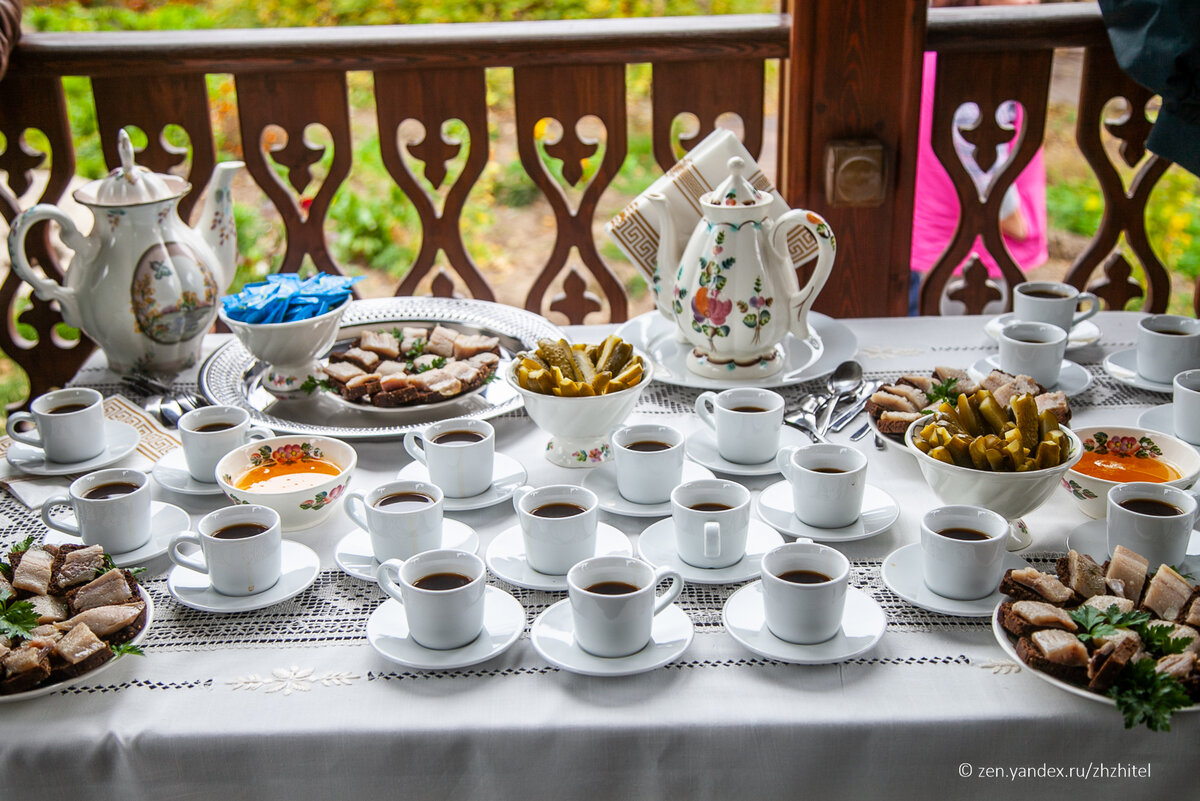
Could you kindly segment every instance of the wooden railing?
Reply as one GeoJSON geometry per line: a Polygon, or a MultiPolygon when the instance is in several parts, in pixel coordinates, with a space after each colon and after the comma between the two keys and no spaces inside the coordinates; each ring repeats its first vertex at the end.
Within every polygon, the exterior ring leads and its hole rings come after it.
{"type": "MultiPolygon", "coordinates": [[[[468,194],[487,166],[488,149],[447,142],[437,135],[400,142],[400,124],[410,118],[435,133],[449,120],[461,120],[470,143],[488,142],[487,69],[513,67],[517,150],[522,166],[549,202],[557,227],[555,244],[543,264],[531,265],[524,305],[531,310],[560,312],[571,322],[626,319],[626,293],[592,234],[597,204],[627,156],[626,64],[653,64],[652,138],[655,161],[665,171],[728,111],[742,118],[744,145],[757,158],[764,142],[764,64],[778,58],[785,64],[779,137],[780,188],[791,203],[822,211],[838,233],[840,263],[817,308],[839,316],[904,313],[909,239],[920,50],[928,44],[955,77],[939,82],[934,146],[956,182],[963,208],[961,231],[922,289],[922,311],[935,312],[942,289],[978,234],[1011,283],[1020,276],[999,242],[997,203],[1043,137],[1052,50],[1062,46],[1087,47],[1078,136],[1081,148],[1100,177],[1110,214],[1069,278],[1082,286],[1100,271],[1101,295],[1116,308],[1138,293],[1113,245],[1123,230],[1150,277],[1146,307],[1166,308],[1165,272],[1145,243],[1142,215],[1147,193],[1166,165],[1151,158],[1131,197],[1122,190],[1099,145],[1100,115],[1108,97],[1125,96],[1140,110],[1147,94],[1116,70],[1098,14],[1088,5],[933,11],[925,34],[924,0],[900,0],[910,29],[900,37],[872,0],[815,0],[792,15],[302,29],[26,35],[0,88],[0,130],[8,144],[0,159],[8,186],[0,185],[0,209],[7,221],[35,202],[57,202],[76,170],[61,78],[90,76],[102,146],[108,164],[116,164],[116,132],[128,124],[142,129],[150,141],[138,160],[155,171],[178,171],[186,160],[193,192],[180,207],[188,215],[211,176],[216,154],[205,75],[230,72],[235,80],[241,141],[248,170],[280,215],[287,237],[282,270],[297,270],[307,256],[322,271],[341,272],[326,242],[325,223],[332,197],[352,173],[347,71],[372,72],[383,164],[417,209],[422,224],[421,249],[395,292],[406,295],[428,285],[435,294],[494,299],[495,293],[464,245],[460,223],[468,194]],[[1011,97],[1027,110],[1020,143],[982,201],[953,164],[949,123],[958,104],[971,99],[987,109],[1011,97]],[[839,136],[884,138],[883,201],[872,207],[834,202],[839,186],[823,177],[822,160],[832,130],[839,136]],[[573,202],[542,165],[541,151],[562,160],[565,180],[578,181],[584,161],[602,149],[575,130],[578,119],[596,116],[606,132],[600,165],[573,202]],[[305,141],[304,130],[313,123],[325,127],[333,143],[329,172],[315,188],[311,168],[325,153],[305,141]],[[466,146],[465,165],[439,208],[423,189],[421,177],[437,188],[446,180],[442,165],[466,146]],[[886,38],[902,71],[863,74],[872,39],[886,38]],[[693,139],[672,138],[672,122],[683,112],[695,113],[701,129],[693,139]],[[190,140],[190,160],[157,135],[168,125],[180,125],[190,140]],[[559,142],[538,142],[534,127],[546,117],[562,123],[559,142]],[[50,153],[33,152],[21,136],[30,127],[44,132],[50,153]],[[870,97],[900,97],[900,115],[871,108],[870,97]],[[32,197],[31,170],[45,167],[49,155],[49,181],[32,197]],[[255,145],[273,125],[284,133],[270,148],[255,145]],[[887,124],[871,122],[871,114],[888,114],[887,124]]],[[[35,342],[20,340],[10,320],[20,282],[11,271],[0,288],[0,305],[10,323],[0,329],[0,347],[30,373],[34,396],[71,376],[91,346],[66,350],[52,332],[58,313],[37,299],[22,317],[41,337],[35,342]]],[[[27,240],[29,259],[57,278],[62,274],[45,229],[27,240]]],[[[959,299],[977,311],[991,289],[970,269],[959,299]]],[[[1107,129],[1128,142],[1128,155],[1138,155],[1148,127],[1135,121],[1107,129]]],[[[993,146],[1011,133],[982,127],[972,134],[993,146]]]]}

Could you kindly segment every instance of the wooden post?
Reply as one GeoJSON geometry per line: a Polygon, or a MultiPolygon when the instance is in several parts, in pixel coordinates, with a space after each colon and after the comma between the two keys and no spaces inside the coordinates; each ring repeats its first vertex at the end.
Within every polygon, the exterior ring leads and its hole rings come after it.
{"type": "Polygon", "coordinates": [[[907,312],[913,197],[927,0],[788,0],[792,17],[790,53],[781,90],[782,131],[779,142],[779,188],[793,207],[809,208],[825,216],[837,238],[837,257],[833,272],[815,308],[834,317],[903,315],[907,312]],[[880,172],[874,175],[866,154],[875,143],[883,146],[880,172]],[[882,183],[882,196],[876,189],[876,180],[882,183]]]}

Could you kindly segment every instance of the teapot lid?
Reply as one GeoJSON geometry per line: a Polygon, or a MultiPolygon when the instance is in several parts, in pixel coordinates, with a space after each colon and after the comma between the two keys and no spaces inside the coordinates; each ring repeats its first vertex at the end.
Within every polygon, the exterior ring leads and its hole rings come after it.
{"type": "Polygon", "coordinates": [[[710,205],[725,206],[753,206],[769,204],[774,200],[768,192],[761,191],[752,186],[743,176],[747,166],[745,160],[736,156],[729,159],[727,163],[730,174],[717,188],[704,197],[701,201],[710,205]]]}
{"type": "Polygon", "coordinates": [[[118,134],[118,149],[121,165],[113,170],[104,178],[90,184],[79,191],[80,200],[98,205],[111,206],[127,206],[172,199],[187,191],[189,184],[184,180],[172,175],[161,175],[135,163],[132,143],[127,132],[122,128],[118,134]]]}

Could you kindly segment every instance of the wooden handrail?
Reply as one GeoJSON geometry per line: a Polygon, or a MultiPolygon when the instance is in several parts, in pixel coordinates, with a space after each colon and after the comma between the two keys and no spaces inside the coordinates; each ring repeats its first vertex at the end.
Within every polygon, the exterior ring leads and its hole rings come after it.
{"type": "Polygon", "coordinates": [[[937,8],[929,10],[926,38],[926,49],[940,52],[979,52],[1025,50],[1041,50],[1102,45],[1108,42],[1104,24],[1096,4],[1068,3],[1064,4],[1006,6],[982,6],[958,8],[937,8]]]}

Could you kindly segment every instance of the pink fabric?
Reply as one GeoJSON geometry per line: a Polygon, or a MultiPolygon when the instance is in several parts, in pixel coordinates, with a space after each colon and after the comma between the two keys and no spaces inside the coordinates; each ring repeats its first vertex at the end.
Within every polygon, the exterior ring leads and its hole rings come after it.
{"type": "MultiPolygon", "coordinates": [[[[932,149],[931,137],[936,67],[936,53],[925,53],[912,241],[911,266],[914,271],[927,272],[943,252],[953,237],[960,213],[958,198],[951,180],[932,149]]],[[[1027,228],[1027,237],[1023,240],[1003,238],[1010,253],[1023,271],[1039,266],[1047,260],[1046,183],[1042,150],[1040,149],[1014,183],[1027,228]]],[[[977,238],[974,247],[992,277],[1001,275],[994,259],[985,250],[981,240],[977,238]]]]}

